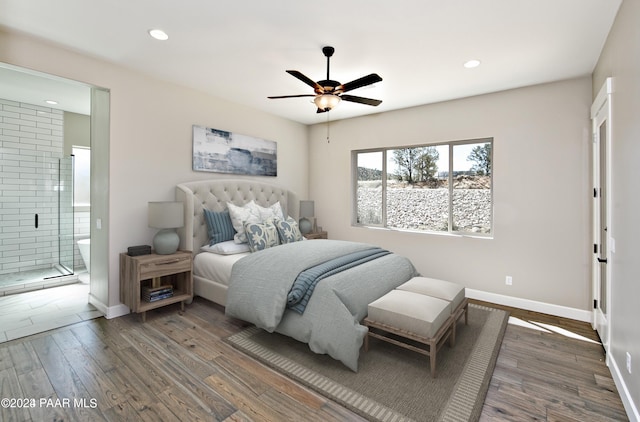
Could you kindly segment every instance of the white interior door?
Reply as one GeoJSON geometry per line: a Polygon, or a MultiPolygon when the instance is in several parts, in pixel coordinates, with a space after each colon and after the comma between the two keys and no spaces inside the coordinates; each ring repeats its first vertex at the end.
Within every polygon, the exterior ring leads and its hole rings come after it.
{"type": "Polygon", "coordinates": [[[592,273],[594,305],[593,326],[598,332],[605,350],[609,352],[610,322],[610,285],[611,281],[610,258],[612,247],[610,220],[610,159],[611,131],[610,127],[611,113],[610,103],[611,85],[610,77],[601,90],[592,107],[593,141],[593,267],[592,273]]]}

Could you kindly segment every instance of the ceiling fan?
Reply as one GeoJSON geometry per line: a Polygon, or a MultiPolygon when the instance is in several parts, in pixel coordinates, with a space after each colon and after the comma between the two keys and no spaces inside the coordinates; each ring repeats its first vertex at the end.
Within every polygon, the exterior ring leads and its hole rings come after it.
{"type": "Polygon", "coordinates": [[[297,70],[287,70],[286,72],[300,80],[314,89],[315,94],[309,94],[278,96],[271,96],[267,98],[272,99],[292,98],[301,97],[315,97],[314,102],[317,107],[317,113],[321,113],[329,111],[335,107],[342,100],[373,106],[379,105],[382,101],[368,98],[343,94],[355,89],[376,83],[383,80],[376,72],[344,84],[330,79],[329,73],[330,67],[330,58],[336,50],[332,47],[326,45],[322,50],[327,60],[327,75],[325,80],[315,82],[297,70]]]}

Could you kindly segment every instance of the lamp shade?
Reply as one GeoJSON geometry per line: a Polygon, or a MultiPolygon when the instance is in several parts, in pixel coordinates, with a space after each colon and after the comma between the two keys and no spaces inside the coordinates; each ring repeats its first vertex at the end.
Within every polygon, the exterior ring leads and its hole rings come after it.
{"type": "Polygon", "coordinates": [[[161,229],[154,237],[153,242],[155,253],[164,255],[175,253],[179,246],[179,237],[175,229],[184,226],[184,210],[182,202],[148,202],[148,223],[149,227],[161,229]]]}
{"type": "Polygon", "coordinates": [[[314,206],[314,201],[310,200],[304,200],[300,201],[300,217],[303,218],[309,218],[314,216],[315,215],[314,206]]]}
{"type": "Polygon", "coordinates": [[[164,202],[148,202],[148,226],[153,228],[164,229],[173,228],[173,229],[181,227],[184,225],[184,208],[182,202],[173,202],[168,201],[164,202]]]}

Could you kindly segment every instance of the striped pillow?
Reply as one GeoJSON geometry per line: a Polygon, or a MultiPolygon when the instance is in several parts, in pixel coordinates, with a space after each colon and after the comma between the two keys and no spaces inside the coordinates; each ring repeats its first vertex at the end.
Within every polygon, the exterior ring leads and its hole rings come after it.
{"type": "Polygon", "coordinates": [[[215,212],[204,208],[204,214],[208,229],[208,233],[210,242],[209,245],[212,246],[218,243],[234,239],[235,231],[230,216],[229,211],[227,210],[220,212],[215,212]]]}

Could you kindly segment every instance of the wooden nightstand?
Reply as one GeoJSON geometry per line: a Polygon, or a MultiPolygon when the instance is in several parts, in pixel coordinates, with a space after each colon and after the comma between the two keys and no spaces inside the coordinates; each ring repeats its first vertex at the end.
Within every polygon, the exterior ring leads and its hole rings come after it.
{"type": "Polygon", "coordinates": [[[305,238],[310,240],[315,239],[326,239],[328,238],[328,234],[327,231],[322,231],[320,232],[316,232],[308,233],[304,235],[305,238]]]}
{"type": "Polygon", "coordinates": [[[179,251],[170,255],[159,255],[155,254],[135,256],[130,256],[125,253],[120,253],[120,296],[121,302],[128,306],[132,312],[142,313],[143,323],[146,319],[146,311],[174,303],[181,302],[181,310],[184,311],[185,301],[190,301],[193,297],[192,260],[192,253],[188,251],[179,251]],[[156,289],[157,296],[150,300],[152,289],[156,289]],[[161,291],[171,290],[173,295],[169,296],[161,291]]]}

